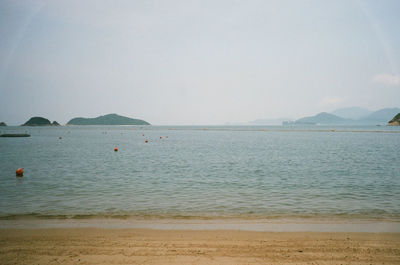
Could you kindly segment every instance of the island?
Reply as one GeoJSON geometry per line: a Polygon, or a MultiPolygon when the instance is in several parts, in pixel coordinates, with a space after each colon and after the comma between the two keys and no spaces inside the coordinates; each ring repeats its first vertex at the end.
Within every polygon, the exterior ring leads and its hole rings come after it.
{"type": "Polygon", "coordinates": [[[400,126],[400,113],[398,113],[393,119],[388,122],[388,125],[391,126],[400,126]]]}
{"type": "Polygon", "coordinates": [[[6,126],[8,125],[4,122],[0,122],[0,126],[6,126]]]}
{"type": "Polygon", "coordinates": [[[49,120],[45,118],[41,117],[32,117],[25,123],[21,126],[50,126],[51,124],[49,120]]]}
{"type": "Polygon", "coordinates": [[[56,121],[53,121],[53,123],[49,123],[51,122],[47,119],[42,117],[31,117],[27,122],[20,126],[57,126],[61,125],[56,121]]]}
{"type": "Polygon", "coordinates": [[[109,114],[107,115],[101,116],[94,118],[80,118],[82,117],[72,119],[66,124],[69,125],[149,125],[151,124],[143,120],[126,117],[115,114],[109,114]]]}

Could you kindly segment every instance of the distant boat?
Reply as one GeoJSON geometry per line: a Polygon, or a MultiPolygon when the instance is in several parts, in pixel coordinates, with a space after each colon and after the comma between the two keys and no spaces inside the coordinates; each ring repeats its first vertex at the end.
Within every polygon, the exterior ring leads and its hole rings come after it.
{"type": "Polygon", "coordinates": [[[0,137],[29,137],[32,135],[28,134],[1,134],[0,137]]]}

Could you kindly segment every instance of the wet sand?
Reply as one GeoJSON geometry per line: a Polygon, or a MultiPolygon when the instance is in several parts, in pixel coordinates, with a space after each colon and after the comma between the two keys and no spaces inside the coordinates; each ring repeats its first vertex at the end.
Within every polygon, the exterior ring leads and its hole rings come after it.
{"type": "Polygon", "coordinates": [[[400,233],[352,233],[330,232],[266,232],[223,230],[167,230],[133,229],[75,228],[63,228],[47,229],[0,229],[0,264],[400,264],[400,233]]]}

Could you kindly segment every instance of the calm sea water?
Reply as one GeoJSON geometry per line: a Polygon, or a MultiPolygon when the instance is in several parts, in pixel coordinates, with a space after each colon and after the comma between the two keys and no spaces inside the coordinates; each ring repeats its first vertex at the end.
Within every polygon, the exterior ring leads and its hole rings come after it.
{"type": "Polygon", "coordinates": [[[29,132],[32,136],[28,138],[0,138],[0,218],[16,216],[74,217],[91,216],[220,217],[291,217],[340,216],[351,218],[400,218],[400,128],[388,127],[335,127],[336,131],[330,132],[331,127],[297,127],[291,128],[278,126],[240,127],[219,127],[107,126],[97,127],[73,126],[67,127],[9,127],[0,129],[1,133],[12,132],[29,132]],[[24,167],[25,173],[23,178],[15,178],[15,169],[24,167]],[[114,147],[118,147],[119,151],[114,153],[114,147]]]}

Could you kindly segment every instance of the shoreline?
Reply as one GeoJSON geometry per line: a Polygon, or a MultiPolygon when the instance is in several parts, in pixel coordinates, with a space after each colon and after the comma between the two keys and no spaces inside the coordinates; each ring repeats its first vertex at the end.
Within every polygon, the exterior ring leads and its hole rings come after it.
{"type": "Polygon", "coordinates": [[[67,228],[91,228],[114,229],[142,229],[165,230],[230,230],[247,231],[270,232],[361,232],[384,233],[400,233],[400,219],[360,219],[330,218],[266,218],[262,219],[228,218],[202,219],[150,218],[116,218],[111,218],[54,219],[34,218],[0,219],[0,229],[45,229],[54,228],[58,229],[67,228]]]}
{"type": "Polygon", "coordinates": [[[51,229],[0,229],[0,259],[3,264],[183,264],[332,264],[400,264],[400,233],[382,233],[278,232],[266,232],[223,230],[161,230],[139,229],[59,228],[51,229]]]}

